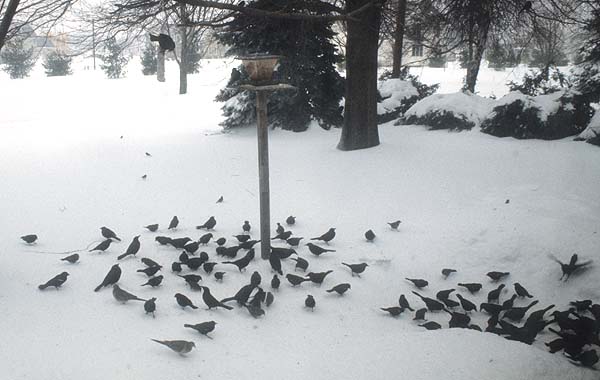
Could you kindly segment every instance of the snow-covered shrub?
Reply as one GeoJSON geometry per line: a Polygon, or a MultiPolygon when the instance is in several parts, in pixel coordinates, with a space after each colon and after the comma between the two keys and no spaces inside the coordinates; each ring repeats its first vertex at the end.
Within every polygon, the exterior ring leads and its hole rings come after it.
{"type": "Polygon", "coordinates": [[[600,146],[600,112],[597,112],[593,117],[585,130],[579,134],[576,140],[584,140],[589,143],[595,145],[600,146]]]}
{"type": "Polygon", "coordinates": [[[500,99],[490,115],[483,122],[481,126],[483,132],[499,137],[513,137],[519,139],[528,139],[533,138],[549,140],[562,138],[580,133],[586,126],[592,113],[592,109],[582,96],[576,92],[568,90],[562,90],[547,95],[531,96],[525,95],[519,92],[512,92],[500,99]]]}
{"type": "Polygon", "coordinates": [[[419,101],[408,110],[406,112],[401,120],[399,120],[399,124],[417,124],[429,126],[432,129],[462,130],[469,129],[480,125],[482,121],[490,111],[494,103],[492,99],[482,97],[469,93],[460,92],[449,94],[435,94],[419,101]]]}
{"type": "Polygon", "coordinates": [[[565,74],[559,70],[557,66],[547,66],[539,70],[532,70],[524,75],[521,83],[510,81],[508,84],[510,91],[518,91],[526,95],[532,96],[549,94],[564,89],[569,88],[571,84],[565,74]]]}

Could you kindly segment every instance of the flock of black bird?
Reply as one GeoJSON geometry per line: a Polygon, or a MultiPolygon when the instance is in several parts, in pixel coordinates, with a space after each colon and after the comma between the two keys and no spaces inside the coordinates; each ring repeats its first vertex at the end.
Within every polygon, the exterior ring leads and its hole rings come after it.
{"type": "MultiPolygon", "coordinates": [[[[492,283],[499,284],[487,293],[486,301],[478,305],[452,288],[438,291],[435,299],[427,297],[416,291],[411,292],[425,304],[423,308],[412,307],[404,294],[400,295],[397,305],[380,308],[393,316],[399,316],[407,310],[414,312],[414,320],[424,322],[418,325],[432,331],[443,327],[433,320],[427,321],[427,313],[447,313],[449,317],[448,326],[452,328],[464,328],[493,333],[515,341],[532,344],[538,335],[547,328],[559,337],[546,344],[552,353],[563,351],[572,362],[585,367],[593,367],[598,361],[598,352],[593,346],[600,347],[600,305],[588,300],[571,302],[570,308],[563,311],[556,310],[546,316],[555,305],[528,312],[539,303],[535,300],[524,306],[515,306],[515,300],[534,298],[518,281],[513,284],[515,294],[501,302],[502,293],[507,286],[503,282],[511,276],[508,272],[490,271],[487,275],[492,283]],[[483,329],[471,321],[472,312],[488,314],[487,326],[483,329]],[[451,298],[455,293],[457,300],[451,298]]],[[[244,221],[242,226],[243,234],[233,236],[235,244],[226,247],[227,239],[223,237],[214,240],[216,244],[215,254],[224,258],[219,261],[212,261],[208,253],[199,249],[206,247],[214,237],[212,231],[218,222],[213,215],[205,223],[195,228],[206,231],[197,241],[188,237],[174,238],[156,235],[155,240],[160,245],[173,247],[180,252],[178,259],[171,264],[171,271],[184,280],[185,284],[193,291],[201,292],[202,300],[208,309],[219,308],[231,310],[230,301],[246,309],[251,316],[258,318],[265,314],[264,307],[269,307],[275,300],[273,291],[279,289],[283,277],[282,260],[288,259],[295,262],[294,273],[286,273],[285,278],[293,288],[305,282],[311,282],[320,285],[333,270],[306,273],[309,266],[308,260],[299,256],[295,249],[304,237],[295,237],[278,222],[274,240],[285,241],[290,247],[271,247],[269,262],[274,273],[270,283],[271,291],[265,291],[261,286],[262,278],[259,272],[253,271],[249,283],[241,287],[235,295],[218,300],[207,286],[200,285],[202,275],[195,273],[181,274],[185,265],[192,273],[202,269],[206,275],[213,275],[217,281],[223,281],[226,272],[213,270],[216,266],[233,265],[241,272],[245,271],[255,258],[254,245],[260,242],[251,238],[249,221],[244,221]],[[245,254],[238,258],[239,250],[246,250],[245,254]],[[295,273],[299,270],[305,274],[301,276],[295,273]]],[[[154,316],[157,298],[142,299],[118,286],[122,271],[118,263],[112,266],[101,283],[93,290],[97,292],[106,287],[112,286],[113,297],[119,302],[142,301],[145,312],[154,316]]],[[[136,271],[149,277],[142,286],[159,287],[165,276],[157,274],[164,268],[159,263],[145,257],[140,260],[146,267],[136,271]]],[[[552,256],[560,265],[564,281],[587,268],[592,261],[580,262],[576,253],[566,264],[552,256]]],[[[105,239],[88,252],[102,252],[107,250],[113,241],[122,241],[113,231],[103,226],[100,232],[105,239]]],[[[195,345],[191,342],[180,340],[153,340],[181,354],[189,353],[195,345]]],[[[68,273],[64,271],[38,287],[42,290],[51,287],[58,289],[67,281],[68,273]]],[[[215,329],[216,322],[208,321],[196,324],[185,324],[184,328],[191,328],[206,336],[215,329]]],[[[134,237],[125,252],[116,258],[121,261],[140,252],[139,235],[134,237]]],[[[367,263],[342,263],[350,271],[351,275],[359,277],[369,267],[367,263]]],[[[180,307],[198,308],[189,297],[182,293],[176,293],[173,298],[180,307]]],[[[484,288],[482,283],[456,283],[473,297],[484,288]]],[[[336,251],[308,241],[308,251],[316,256],[336,251]]],[[[327,232],[310,240],[319,241],[328,245],[336,236],[335,228],[330,228],[327,232]]],[[[430,285],[427,280],[416,278],[405,278],[421,292],[430,285]]],[[[350,283],[340,283],[327,290],[342,295],[352,287],[350,283]]],[[[303,305],[312,311],[317,306],[315,298],[308,294],[303,305]]],[[[441,272],[444,279],[454,276],[457,270],[445,267],[441,272]]],[[[80,254],[76,253],[61,259],[70,263],[77,263],[80,254]]],[[[20,237],[28,244],[33,244],[38,239],[35,234],[20,237]]],[[[175,215],[167,228],[174,231],[180,222],[175,215]]],[[[371,229],[365,233],[366,241],[372,242],[376,237],[371,229]]],[[[158,223],[143,227],[152,232],[158,231],[158,223]]],[[[295,225],[295,217],[291,216],[286,219],[287,226],[295,225]]],[[[401,221],[387,223],[396,231],[401,221]]],[[[223,202],[222,196],[217,202],[223,202]]]]}

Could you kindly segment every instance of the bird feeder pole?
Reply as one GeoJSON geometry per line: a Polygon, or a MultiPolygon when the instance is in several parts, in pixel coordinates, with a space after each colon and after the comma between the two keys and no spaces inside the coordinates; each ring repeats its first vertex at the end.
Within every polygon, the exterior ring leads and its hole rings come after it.
{"type": "Polygon", "coordinates": [[[268,130],[267,103],[267,92],[272,91],[286,89],[295,89],[295,87],[285,84],[275,84],[272,80],[273,71],[279,60],[280,56],[264,55],[252,55],[254,56],[240,57],[251,80],[251,84],[243,85],[239,87],[246,90],[255,91],[256,95],[257,129],[258,151],[259,193],[260,209],[260,223],[261,259],[268,259],[270,255],[270,204],[269,171],[268,130]]]}

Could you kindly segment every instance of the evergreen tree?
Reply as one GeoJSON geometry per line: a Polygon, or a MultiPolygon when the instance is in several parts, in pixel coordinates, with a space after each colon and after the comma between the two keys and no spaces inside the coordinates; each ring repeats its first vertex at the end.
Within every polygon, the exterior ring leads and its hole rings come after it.
{"type": "Polygon", "coordinates": [[[115,79],[125,75],[126,71],[124,66],[127,64],[128,60],[123,54],[122,48],[117,42],[115,37],[112,37],[105,42],[104,47],[104,52],[100,57],[103,62],[100,66],[101,68],[106,74],[108,78],[115,79]]]}
{"type": "MultiPolygon", "coordinates": [[[[335,68],[336,63],[340,62],[341,58],[331,40],[334,35],[331,23],[272,18],[257,18],[246,15],[237,15],[223,33],[216,35],[221,43],[231,46],[228,55],[245,55],[255,53],[264,53],[282,55],[275,79],[297,86],[297,91],[278,91],[269,94],[269,122],[271,126],[297,131],[304,131],[313,117],[324,129],[343,123],[340,101],[344,93],[344,82],[335,68]]],[[[238,127],[255,121],[254,93],[225,87],[217,97],[218,101],[226,102],[222,109],[226,119],[223,125],[227,128],[238,127]]],[[[289,12],[308,10],[313,14],[327,13],[327,4],[319,1],[298,1],[292,5],[283,0],[259,0],[247,6],[268,10],[277,10],[286,5],[289,12]]],[[[244,69],[234,71],[228,87],[248,80],[244,69]]]]}
{"type": "Polygon", "coordinates": [[[591,103],[595,103],[600,102],[600,9],[591,12],[585,28],[587,33],[586,40],[581,50],[581,55],[584,61],[575,68],[575,88],[591,103]]]}
{"type": "Polygon", "coordinates": [[[143,75],[155,75],[157,71],[157,50],[155,45],[148,39],[145,44],[144,48],[142,51],[141,61],[142,67],[142,71],[143,75]]]}
{"type": "Polygon", "coordinates": [[[518,60],[511,47],[503,45],[498,41],[493,41],[491,45],[488,49],[486,53],[486,58],[488,62],[489,67],[496,70],[501,70],[508,67],[514,67],[517,63],[518,60]]]}
{"type": "Polygon", "coordinates": [[[11,79],[23,78],[28,76],[35,64],[33,48],[24,48],[24,40],[15,38],[7,42],[1,54],[1,61],[3,66],[3,70],[9,74],[11,79]]]}
{"type": "Polygon", "coordinates": [[[47,76],[64,76],[72,74],[71,67],[72,58],[65,55],[57,51],[52,51],[45,56],[43,64],[47,76]]]}

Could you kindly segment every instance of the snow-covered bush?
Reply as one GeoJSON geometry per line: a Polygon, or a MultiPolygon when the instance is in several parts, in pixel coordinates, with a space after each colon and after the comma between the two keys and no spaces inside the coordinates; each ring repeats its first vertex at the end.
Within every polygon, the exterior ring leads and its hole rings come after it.
{"type": "Polygon", "coordinates": [[[419,101],[409,109],[405,113],[403,118],[398,122],[401,124],[416,124],[425,125],[433,129],[464,130],[479,126],[494,104],[493,99],[485,98],[469,93],[459,92],[450,94],[435,94],[419,101]]]}
{"type": "Polygon", "coordinates": [[[596,113],[593,117],[585,130],[579,134],[576,140],[584,140],[589,143],[595,145],[600,146],[600,112],[596,112],[596,113]]]}
{"type": "Polygon", "coordinates": [[[588,123],[592,113],[592,109],[582,96],[574,91],[562,90],[547,95],[531,96],[525,95],[519,92],[512,92],[500,99],[490,115],[483,122],[481,126],[483,132],[499,137],[513,137],[519,139],[526,139],[533,138],[549,140],[562,138],[580,133],[588,123]]]}

